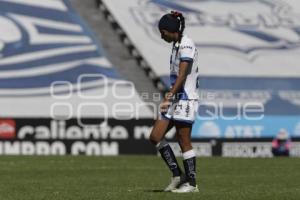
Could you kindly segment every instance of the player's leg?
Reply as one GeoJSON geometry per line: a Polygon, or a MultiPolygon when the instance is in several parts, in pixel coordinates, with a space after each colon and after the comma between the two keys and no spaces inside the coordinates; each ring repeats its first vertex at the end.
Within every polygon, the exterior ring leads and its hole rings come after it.
{"type": "Polygon", "coordinates": [[[170,120],[163,118],[161,119],[157,119],[155,122],[153,127],[149,138],[151,143],[154,145],[156,145],[163,140],[166,134],[173,126],[172,122],[170,120]]]}
{"type": "Polygon", "coordinates": [[[177,134],[178,141],[182,151],[183,155],[183,161],[186,177],[186,183],[182,184],[178,189],[173,190],[173,192],[183,193],[188,192],[198,192],[198,189],[196,183],[196,156],[191,144],[191,134],[192,124],[185,123],[179,122],[174,122],[175,126],[176,126],[177,134]]]}
{"type": "Polygon", "coordinates": [[[176,188],[179,184],[181,180],[181,176],[182,172],[179,166],[176,158],[172,149],[164,137],[167,132],[173,127],[173,125],[171,121],[166,119],[160,119],[155,122],[154,126],[150,135],[150,140],[156,147],[159,152],[160,152],[161,156],[172,173],[173,175],[170,183],[165,189],[165,191],[170,191],[176,188]]]}

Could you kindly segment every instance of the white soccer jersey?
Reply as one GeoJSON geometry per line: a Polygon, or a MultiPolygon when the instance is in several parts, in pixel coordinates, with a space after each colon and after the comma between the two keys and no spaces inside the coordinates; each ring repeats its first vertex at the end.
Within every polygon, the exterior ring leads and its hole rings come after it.
{"type": "Polygon", "coordinates": [[[185,35],[182,38],[179,48],[177,53],[175,46],[172,50],[170,61],[170,78],[171,86],[173,86],[174,85],[179,73],[179,65],[181,61],[186,61],[190,62],[190,71],[187,77],[183,87],[181,91],[177,92],[179,93],[179,99],[182,100],[194,99],[195,100],[199,98],[198,91],[198,81],[197,81],[199,73],[198,64],[198,52],[193,41],[185,35]]]}

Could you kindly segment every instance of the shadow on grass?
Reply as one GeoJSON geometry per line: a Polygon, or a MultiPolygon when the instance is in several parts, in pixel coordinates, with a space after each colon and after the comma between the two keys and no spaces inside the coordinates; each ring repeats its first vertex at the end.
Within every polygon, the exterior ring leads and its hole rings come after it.
{"type": "Polygon", "coordinates": [[[155,189],[153,190],[144,190],[144,192],[157,193],[167,193],[165,191],[160,189],[161,190],[155,189]]]}

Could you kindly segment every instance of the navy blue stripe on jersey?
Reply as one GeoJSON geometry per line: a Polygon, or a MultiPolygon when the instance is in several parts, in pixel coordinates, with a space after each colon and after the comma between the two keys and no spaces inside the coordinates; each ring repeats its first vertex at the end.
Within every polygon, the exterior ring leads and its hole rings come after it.
{"type": "Polygon", "coordinates": [[[181,57],[180,60],[181,61],[193,62],[193,58],[187,57],[181,57]]]}
{"type": "Polygon", "coordinates": [[[167,87],[165,88],[169,88],[171,86],[170,79],[170,75],[168,74],[169,75],[160,76],[159,79],[162,80],[163,84],[167,87]]]}
{"type": "Polygon", "coordinates": [[[172,86],[174,85],[178,76],[175,74],[171,74],[170,77],[170,82],[172,86]]]}
{"type": "Polygon", "coordinates": [[[188,100],[189,99],[187,94],[185,90],[183,89],[177,94],[179,94],[178,98],[179,96],[179,100],[188,100]]]}

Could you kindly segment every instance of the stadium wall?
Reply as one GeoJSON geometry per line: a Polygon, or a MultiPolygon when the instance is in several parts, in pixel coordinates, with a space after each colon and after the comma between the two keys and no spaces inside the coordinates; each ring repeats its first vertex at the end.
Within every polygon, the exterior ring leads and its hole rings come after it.
{"type": "Polygon", "coordinates": [[[169,86],[168,79],[169,56],[171,47],[162,41],[157,26],[159,18],[164,14],[173,10],[177,10],[183,12],[186,18],[186,33],[194,40],[199,52],[199,67],[201,73],[198,80],[200,101],[199,116],[193,128],[193,138],[274,138],[281,129],[285,129],[291,137],[295,138],[299,137],[300,113],[299,95],[300,65],[298,57],[300,44],[299,24],[300,2],[295,0],[281,0],[277,1],[267,0],[232,1],[222,0],[212,1],[176,0],[172,1],[164,0],[151,0],[147,1],[131,0],[121,2],[116,0],[100,0],[99,3],[103,11],[109,14],[109,20],[116,24],[121,35],[130,41],[130,44],[147,63],[156,76],[167,87],[169,86]]]}
{"type": "MultiPolygon", "coordinates": [[[[0,22],[14,32],[14,34],[2,34],[8,32],[0,31],[0,48],[1,52],[0,69],[0,86],[1,92],[0,107],[1,111],[0,130],[0,155],[98,155],[151,154],[156,154],[155,148],[149,143],[148,139],[153,121],[153,113],[147,108],[133,111],[130,106],[144,103],[126,80],[120,78],[117,72],[105,56],[92,33],[75,12],[68,7],[68,1],[34,1],[0,0],[0,22]],[[86,73],[106,76],[88,77],[83,88],[77,87],[78,75],[86,73]],[[122,108],[123,113],[112,109],[121,101],[112,93],[113,89],[122,97],[121,102],[130,103],[129,107],[122,108]],[[77,111],[82,104],[90,107],[79,116],[77,111]],[[58,47],[70,50],[69,55],[59,54],[58,47]],[[91,45],[86,49],[78,48],[76,54],[73,48],[91,45]],[[70,63],[64,67],[72,70],[62,70],[61,64],[70,63]],[[109,84],[103,84],[104,77],[108,77],[109,84]],[[51,44],[45,42],[49,41],[50,36],[55,36],[51,44]],[[54,54],[50,59],[44,56],[50,53],[54,54]],[[54,81],[58,81],[56,87],[50,87],[54,81]],[[106,107],[99,109],[99,102],[106,107]],[[24,53],[31,53],[29,57],[24,57],[24,53]],[[124,84],[118,88],[118,80],[124,84]],[[99,97],[109,91],[105,98],[99,97]],[[51,114],[52,105],[57,105],[51,114]]],[[[300,156],[299,133],[299,77],[297,53],[298,49],[297,42],[290,48],[279,49],[289,62],[278,64],[286,66],[285,70],[269,69],[260,74],[259,68],[252,62],[262,51],[250,55],[251,59],[245,59],[248,63],[245,67],[233,66],[234,70],[220,69],[216,63],[202,63],[215,69],[203,69],[203,75],[200,81],[201,89],[200,93],[205,101],[199,109],[199,118],[193,128],[193,145],[198,156],[253,157],[271,157],[271,140],[281,128],[286,128],[293,138],[291,156],[300,156]],[[244,119],[225,120],[221,118],[206,119],[209,117],[220,117],[220,108],[227,117],[234,117],[241,111],[250,110],[253,117],[261,116],[260,107],[245,107],[248,100],[263,106],[265,118],[250,122],[244,119]],[[217,111],[216,116],[205,115],[206,111],[217,111]],[[253,71],[249,70],[252,65],[257,68],[253,71]],[[241,102],[240,108],[236,103],[241,102]]],[[[146,57],[138,49],[133,41],[115,20],[116,16],[110,12],[107,19],[111,21],[131,52],[148,72],[155,71],[153,66],[146,64],[146,57]]],[[[178,1],[174,5],[168,1],[143,1],[152,3],[151,8],[159,6],[155,19],[170,9],[187,8],[178,1]]],[[[160,89],[168,85],[163,80],[166,74],[158,74],[150,73],[150,77],[161,83],[160,89]]],[[[174,139],[174,130],[167,136],[177,155],[180,155],[180,150],[174,139]]],[[[212,58],[218,61],[220,47],[215,49],[210,46],[210,50],[214,49],[212,58]]],[[[241,54],[230,53],[230,59],[225,62],[234,61],[233,57],[240,58],[241,54]]],[[[298,12],[297,2],[291,1],[298,12]]],[[[161,48],[151,47],[152,51],[161,48]]],[[[280,8],[286,8],[284,2],[280,8]]],[[[109,11],[100,7],[105,13],[109,11]]],[[[273,53],[280,52],[275,48],[273,53]]],[[[130,0],[121,2],[135,2],[130,0]]],[[[144,11],[145,4],[141,4],[144,11]]]]}
{"type": "MultiPolygon", "coordinates": [[[[131,154],[154,155],[158,153],[148,139],[154,121],[149,119],[129,120],[120,120],[110,119],[106,120],[97,118],[82,119],[82,122],[77,119],[71,119],[67,121],[48,118],[36,119],[19,118],[15,119],[0,119],[0,155],[38,155],[42,156],[57,155],[69,155],[108,156],[127,155],[131,154]],[[86,126],[81,126],[83,122],[86,126]]],[[[257,157],[268,158],[273,157],[271,145],[272,138],[259,138],[229,139],[207,138],[205,139],[194,139],[192,144],[198,157],[222,156],[223,157],[248,157],[252,158],[257,157]]],[[[172,130],[166,136],[176,155],[181,156],[180,148],[174,137],[176,131],[172,130]]],[[[294,139],[290,153],[291,157],[300,157],[300,139],[294,139]]]]}

